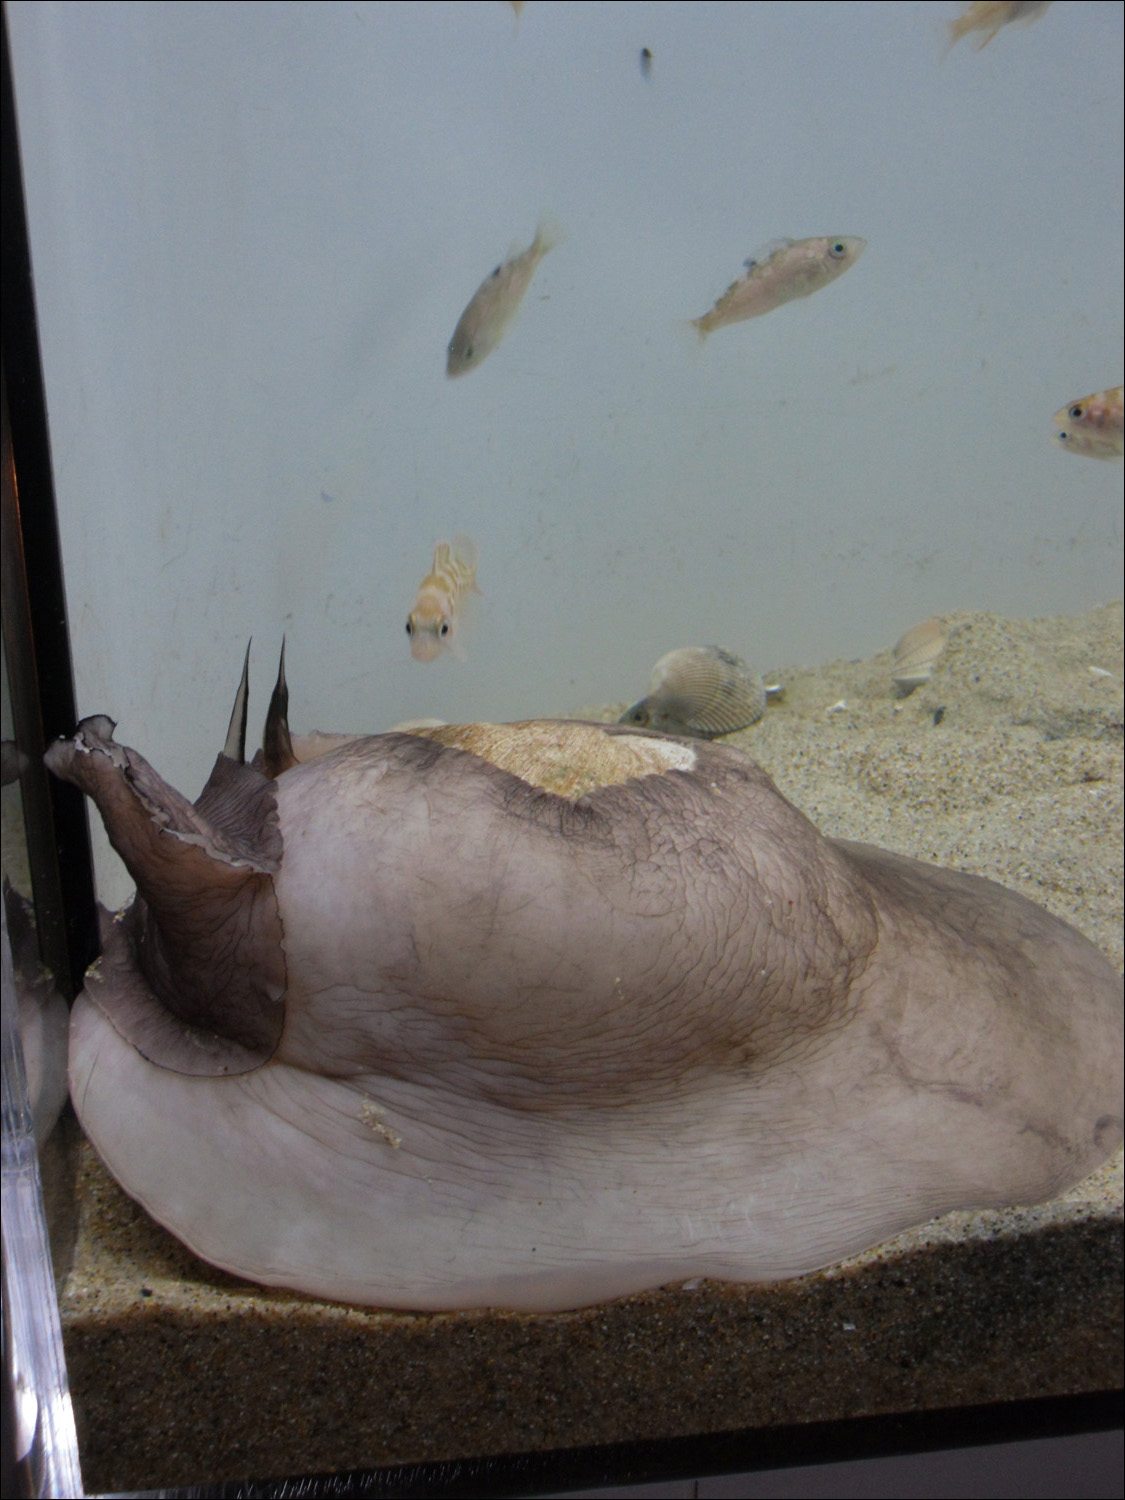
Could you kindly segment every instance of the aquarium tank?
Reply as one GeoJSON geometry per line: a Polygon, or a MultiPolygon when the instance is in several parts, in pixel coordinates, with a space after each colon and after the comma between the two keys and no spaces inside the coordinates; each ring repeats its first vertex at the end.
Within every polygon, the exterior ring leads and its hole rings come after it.
{"type": "MultiPolygon", "coordinates": [[[[719,645],[783,700],[787,672],[874,659],[920,622],[971,611],[1021,621],[1085,614],[1122,594],[1120,391],[1122,372],[1122,7],[1118,5],[531,3],[59,3],[6,0],[8,32],[77,714],[107,714],[171,785],[195,798],[223,744],[249,642],[250,750],[256,746],[284,640],[292,730],[376,734],[403,723],[618,717],[646,695],[654,663],[682,646],[719,645]],[[1063,415],[1106,392],[1107,452],[1067,451],[1104,408],[1063,415]]],[[[134,888],[96,817],[90,820],[96,897],[112,911],[134,888]]],[[[1089,669],[1116,683],[1120,668],[1099,655],[1089,669]]]]}
{"type": "MultiPolygon", "coordinates": [[[[1119,5],[1062,5],[974,50],[969,37],[949,49],[950,6],[533,4],[11,5],[8,10],[79,709],[112,712],[174,785],[200,785],[224,731],[247,639],[263,694],[284,634],[296,726],[373,732],[414,717],[517,719],[638,697],[655,659],[678,645],[717,641],[764,668],[873,653],[923,616],[966,607],[1024,616],[1076,612],[1120,592],[1119,471],[1052,448],[1052,414],[1066,402],[1119,381],[1122,284],[1119,5]],[[839,283],[701,341],[693,327],[758,251],[779,239],[846,235],[868,244],[839,283]],[[414,661],[403,626],[437,543],[461,532],[480,550],[463,660],[414,661]],[[477,368],[450,380],[446,347],[477,286],[545,221],[566,236],[541,262],[501,345],[477,368]]],[[[113,902],[129,889],[99,847],[99,890],[113,902]]]]}

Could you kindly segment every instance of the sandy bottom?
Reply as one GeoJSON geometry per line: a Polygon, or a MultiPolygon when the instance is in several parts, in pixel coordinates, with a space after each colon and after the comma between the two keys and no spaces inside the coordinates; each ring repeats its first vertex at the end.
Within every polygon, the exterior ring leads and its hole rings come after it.
{"type": "MultiPolygon", "coordinates": [[[[903,699],[893,692],[891,650],[870,659],[766,673],[783,688],[759,723],[719,741],[744,750],[767,770],[781,791],[829,836],[862,840],[917,858],[995,879],[1071,922],[1122,966],[1123,611],[1119,601],[1077,617],[1017,620],[970,612],[944,616],[948,641],[930,680],[903,699]]],[[[629,706],[625,703],[582,709],[583,717],[613,721],[629,706]]]]}
{"type": "MultiPolygon", "coordinates": [[[[1121,1156],[1052,1205],[997,1213],[949,1215],[840,1266],[777,1287],[687,1285],[565,1315],[401,1314],[347,1308],[259,1290],[202,1266],[122,1195],[84,1145],[79,1154],[79,1238],[63,1298],[63,1315],[87,1486],[98,1491],[274,1476],[762,1426],[1110,1388],[1121,1381],[1121,1156]]],[[[1074,924],[1122,966],[1123,612],[1119,602],[1074,618],[1021,621],[977,613],[948,616],[948,643],[932,678],[906,699],[892,693],[890,655],[774,674],[785,690],[758,725],[728,738],[765,766],[784,794],[830,835],[858,839],[1000,881],[1074,924]]],[[[626,703],[574,713],[615,719],[626,703]]]]}

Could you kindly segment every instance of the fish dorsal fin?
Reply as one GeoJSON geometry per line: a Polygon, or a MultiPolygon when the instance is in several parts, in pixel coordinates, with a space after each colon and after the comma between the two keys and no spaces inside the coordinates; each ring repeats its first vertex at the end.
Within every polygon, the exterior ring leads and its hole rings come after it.
{"type": "Polygon", "coordinates": [[[791,237],[781,237],[769,241],[760,247],[748,258],[743,263],[746,270],[750,271],[757,267],[766,263],[776,254],[791,247],[796,241],[791,237]]]}

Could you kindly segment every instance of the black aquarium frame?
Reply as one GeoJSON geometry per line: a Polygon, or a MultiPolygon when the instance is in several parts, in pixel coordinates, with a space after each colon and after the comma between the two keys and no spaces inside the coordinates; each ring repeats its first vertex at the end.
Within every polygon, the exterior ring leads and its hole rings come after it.
{"type": "Polygon", "coordinates": [[[400,1500],[427,1500],[431,1497],[521,1496],[691,1480],[706,1477],[893,1457],[1115,1430],[1122,1426],[1123,1393],[1109,1391],[1020,1401],[645,1441],[360,1470],[289,1479],[131,1492],[135,1496],[167,1497],[171,1500],[217,1497],[244,1500],[303,1500],[307,1497],[390,1497],[400,1500]]]}
{"type": "Polygon", "coordinates": [[[0,85],[0,196],[0,337],[2,341],[3,471],[2,513],[2,614],[17,743],[30,760],[20,777],[37,925],[43,958],[69,1001],[79,991],[84,971],[99,951],[88,825],[82,794],[47,774],[41,758],[50,741],[73,732],[77,720],[46,405],[20,158],[5,4],[2,33],[3,58],[0,85]]]}
{"type": "MultiPolygon", "coordinates": [[[[35,902],[43,956],[65,994],[72,998],[96,952],[96,913],[89,834],[82,793],[46,775],[40,756],[51,739],[72,733],[77,719],[50,451],[50,440],[23,186],[5,3],[2,32],[2,93],[0,295],[3,389],[3,619],[17,738],[34,763],[21,777],[35,902]]],[[[441,1497],[531,1494],[695,1479],[707,1476],[852,1461],[1121,1429],[1125,1407],[1121,1389],[998,1403],[548,1451],[508,1454],[277,1479],[135,1491],[134,1495],[247,1497],[362,1496],[441,1497]]],[[[3,1396],[4,1439],[0,1494],[26,1494],[12,1462],[11,1370],[5,1349],[3,1396]]]]}

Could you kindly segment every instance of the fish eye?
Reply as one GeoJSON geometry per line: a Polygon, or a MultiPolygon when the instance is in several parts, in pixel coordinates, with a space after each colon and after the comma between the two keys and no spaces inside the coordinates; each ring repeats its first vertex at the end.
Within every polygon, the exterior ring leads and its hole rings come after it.
{"type": "Polygon", "coordinates": [[[1080,420],[1085,412],[1082,404],[1075,404],[1068,409],[1068,416],[1073,420],[1080,420]]]}
{"type": "Polygon", "coordinates": [[[443,620],[440,626],[439,633],[442,638],[447,637],[450,632],[450,623],[443,620]]]}
{"type": "Polygon", "coordinates": [[[409,637],[413,635],[413,622],[409,617],[406,622],[405,629],[408,636],[409,637]]]}
{"type": "Polygon", "coordinates": [[[842,242],[836,242],[830,248],[830,255],[836,258],[842,258],[846,253],[847,246],[842,242]]]}

